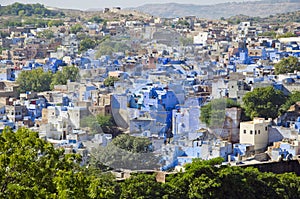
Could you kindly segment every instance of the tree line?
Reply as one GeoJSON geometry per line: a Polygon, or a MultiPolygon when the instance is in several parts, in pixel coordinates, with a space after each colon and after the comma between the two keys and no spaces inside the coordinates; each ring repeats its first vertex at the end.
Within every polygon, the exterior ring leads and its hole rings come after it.
{"type": "Polygon", "coordinates": [[[0,16],[6,15],[19,16],[33,16],[33,15],[41,17],[62,17],[66,15],[64,13],[60,11],[50,10],[44,7],[44,5],[38,3],[36,4],[24,4],[16,2],[10,5],[0,7],[0,16]]]}

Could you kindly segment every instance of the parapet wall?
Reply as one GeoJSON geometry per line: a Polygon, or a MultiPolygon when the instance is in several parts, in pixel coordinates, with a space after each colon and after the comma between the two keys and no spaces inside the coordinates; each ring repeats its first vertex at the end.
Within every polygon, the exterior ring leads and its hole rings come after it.
{"type": "Polygon", "coordinates": [[[239,165],[242,167],[253,167],[258,169],[259,171],[264,172],[270,172],[274,173],[279,174],[290,172],[293,172],[300,176],[300,160],[291,160],[289,161],[271,162],[258,164],[250,165],[239,165]]]}

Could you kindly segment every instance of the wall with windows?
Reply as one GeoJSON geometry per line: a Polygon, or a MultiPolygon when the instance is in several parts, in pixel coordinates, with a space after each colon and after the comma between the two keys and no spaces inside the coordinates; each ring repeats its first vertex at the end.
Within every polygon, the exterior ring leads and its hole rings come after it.
{"type": "Polygon", "coordinates": [[[268,130],[271,120],[271,119],[266,120],[263,118],[254,118],[253,121],[243,122],[240,123],[240,143],[245,144],[250,144],[254,145],[254,150],[262,150],[266,148],[268,144],[268,130]]]}

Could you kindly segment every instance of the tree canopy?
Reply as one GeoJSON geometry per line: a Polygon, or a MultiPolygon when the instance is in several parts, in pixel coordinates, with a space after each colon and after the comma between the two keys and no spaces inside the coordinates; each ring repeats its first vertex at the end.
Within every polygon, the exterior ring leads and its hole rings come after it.
{"type": "Polygon", "coordinates": [[[76,34],[79,32],[81,32],[83,29],[82,24],[81,26],[78,22],[78,24],[76,24],[72,26],[71,25],[70,31],[71,33],[76,34]]]}
{"type": "Polygon", "coordinates": [[[45,30],[41,32],[38,33],[38,37],[40,38],[44,38],[49,39],[54,38],[54,32],[52,30],[48,29],[46,30],[45,30]]]}
{"type": "Polygon", "coordinates": [[[112,143],[116,146],[122,149],[135,153],[144,153],[150,151],[150,149],[151,141],[147,138],[137,137],[131,136],[127,134],[122,134],[113,139],[112,143]]]}
{"type": "Polygon", "coordinates": [[[100,133],[111,133],[111,127],[114,125],[112,116],[107,115],[109,116],[100,115],[101,114],[94,116],[89,116],[83,119],[82,121],[82,125],[90,128],[90,129],[93,134],[100,133]]]}
{"type": "Polygon", "coordinates": [[[114,83],[119,80],[119,78],[112,76],[110,76],[106,78],[103,83],[105,85],[103,86],[109,87],[110,86],[114,86],[114,83]]]}
{"type": "Polygon", "coordinates": [[[287,32],[283,34],[277,36],[277,38],[286,38],[291,37],[295,37],[297,36],[293,33],[291,32],[287,32]]]}
{"type": "MultiPolygon", "coordinates": [[[[122,182],[116,182],[115,177],[111,174],[102,172],[91,164],[87,167],[81,167],[80,164],[82,159],[80,155],[76,154],[65,154],[63,148],[54,148],[52,144],[42,139],[40,139],[38,133],[24,128],[20,128],[15,132],[6,127],[0,135],[0,198],[60,198],[65,199],[74,198],[84,198],[88,199],[105,198],[109,199],[114,198],[147,198],[151,199],[162,198],[172,198],[176,199],[189,198],[236,198],[236,197],[249,199],[256,198],[275,198],[284,199],[297,197],[300,190],[300,177],[292,173],[279,174],[260,172],[257,169],[250,167],[245,168],[236,166],[219,166],[223,162],[223,158],[217,158],[205,161],[198,159],[194,159],[193,162],[185,165],[185,172],[168,175],[165,183],[161,183],[157,182],[155,176],[150,174],[134,174],[129,178],[122,182]]],[[[92,153],[92,156],[100,155],[104,158],[109,158],[120,166],[121,163],[128,163],[130,167],[134,169],[145,168],[156,161],[154,157],[148,159],[143,156],[132,156],[132,152],[124,154],[123,150],[119,150],[114,153],[115,148],[107,148],[107,151],[102,151],[98,154],[92,153]],[[141,164],[144,167],[136,167],[141,164]],[[115,155],[112,159],[111,154],[115,155]]],[[[99,156],[95,160],[101,163],[99,156]]]]}
{"type": "Polygon", "coordinates": [[[36,69],[28,71],[22,71],[18,76],[18,77],[16,81],[19,85],[19,88],[20,92],[33,91],[40,92],[44,91],[48,91],[50,90],[50,86],[52,79],[52,74],[49,70],[49,72],[44,72],[42,68],[37,68],[39,69],[36,69]]]}
{"type": "Polygon", "coordinates": [[[160,166],[159,162],[160,158],[151,151],[151,143],[148,138],[144,138],[136,137],[125,134],[121,134],[114,139],[107,146],[103,147],[101,146],[95,149],[91,152],[91,156],[93,157],[91,161],[93,166],[100,168],[104,165],[111,168],[118,169],[125,169],[138,170],[145,169],[150,170],[158,169],[160,166]]]}
{"type": "Polygon", "coordinates": [[[298,91],[294,91],[296,92],[292,92],[288,97],[285,103],[280,107],[279,112],[281,114],[285,112],[293,105],[297,102],[300,102],[300,92],[298,91]]]}
{"type": "Polygon", "coordinates": [[[99,16],[94,16],[90,18],[89,21],[92,22],[98,23],[98,24],[104,21],[104,19],[103,19],[99,16]]]}
{"type": "Polygon", "coordinates": [[[226,166],[217,167],[214,165],[219,165],[222,160],[219,158],[207,161],[203,161],[196,159],[190,164],[186,165],[186,172],[170,176],[166,185],[171,187],[168,189],[172,191],[172,196],[176,196],[174,198],[230,198],[285,198],[289,198],[292,193],[297,193],[299,190],[298,184],[300,178],[293,174],[282,174],[278,175],[270,173],[264,173],[260,172],[256,169],[250,167],[246,168],[226,166]],[[288,181],[293,184],[287,184],[288,181]],[[282,193],[286,191],[286,194],[282,193]]]}
{"type": "Polygon", "coordinates": [[[277,117],[278,116],[278,112],[281,105],[285,103],[286,99],[282,91],[276,90],[270,86],[271,87],[256,88],[252,91],[245,94],[243,98],[243,107],[247,116],[253,119],[254,117],[273,118],[273,119],[277,117]]]}
{"type": "Polygon", "coordinates": [[[82,40],[81,41],[79,46],[79,50],[81,51],[85,51],[89,49],[93,49],[97,46],[97,42],[93,39],[89,37],[87,37],[82,40]]]}
{"type": "Polygon", "coordinates": [[[234,100],[230,99],[215,99],[205,105],[201,107],[201,113],[200,120],[210,127],[218,127],[216,126],[222,127],[223,123],[221,121],[225,122],[225,110],[226,108],[237,107],[241,107],[234,100]]]}
{"type": "Polygon", "coordinates": [[[130,50],[130,48],[128,45],[129,42],[127,40],[119,41],[114,41],[109,37],[105,37],[99,42],[99,46],[97,51],[96,56],[98,58],[104,55],[111,55],[116,52],[121,52],[125,53],[128,50],[130,50]]]}
{"type": "Polygon", "coordinates": [[[38,3],[36,4],[23,4],[17,2],[7,6],[1,6],[0,9],[0,16],[6,15],[23,16],[32,16],[34,15],[44,17],[53,17],[57,16],[58,17],[62,17],[66,15],[62,12],[53,10],[50,10],[44,7],[45,6],[38,3]]]}
{"type": "Polygon", "coordinates": [[[22,128],[14,132],[7,128],[0,134],[0,198],[6,198],[80,198],[118,198],[120,193],[120,186],[114,181],[114,177],[110,175],[101,173],[101,171],[92,169],[87,170],[79,165],[81,158],[79,154],[64,154],[64,149],[55,149],[51,144],[44,140],[38,138],[38,133],[22,128]]]}
{"type": "Polygon", "coordinates": [[[73,81],[77,81],[79,78],[79,70],[77,67],[73,66],[66,66],[64,67],[63,67],[62,71],[58,71],[54,74],[53,75],[51,71],[46,72],[41,68],[26,71],[22,71],[18,76],[17,80],[16,81],[19,85],[19,91],[21,92],[32,91],[40,92],[52,90],[54,87],[54,85],[63,85],[67,84],[67,80],[73,81]]]}
{"type": "Polygon", "coordinates": [[[275,67],[275,72],[276,74],[280,74],[293,73],[295,71],[300,71],[300,63],[296,57],[290,56],[286,58],[284,58],[277,63],[276,63],[274,67],[275,67]]]}

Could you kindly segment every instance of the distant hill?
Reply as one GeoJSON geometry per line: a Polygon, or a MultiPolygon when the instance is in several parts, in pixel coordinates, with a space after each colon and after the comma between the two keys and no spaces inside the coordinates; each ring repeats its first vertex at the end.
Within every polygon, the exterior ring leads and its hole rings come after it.
{"type": "Polygon", "coordinates": [[[300,23],[300,10],[298,10],[298,11],[282,13],[273,15],[269,15],[268,17],[257,17],[242,15],[238,15],[230,17],[226,19],[227,21],[234,24],[237,24],[241,21],[247,21],[258,22],[262,24],[285,24],[291,22],[295,22],[300,23]]]}
{"type": "Polygon", "coordinates": [[[255,17],[265,17],[273,14],[291,12],[295,11],[300,10],[300,4],[299,0],[265,0],[263,1],[250,1],[238,3],[236,2],[226,3],[211,5],[205,5],[183,4],[172,3],[162,4],[148,4],[134,8],[128,8],[131,9],[136,10],[147,13],[154,16],[165,17],[169,18],[171,17],[196,16],[202,18],[214,19],[218,19],[222,17],[226,18],[231,17],[237,15],[245,15],[255,17]]]}

